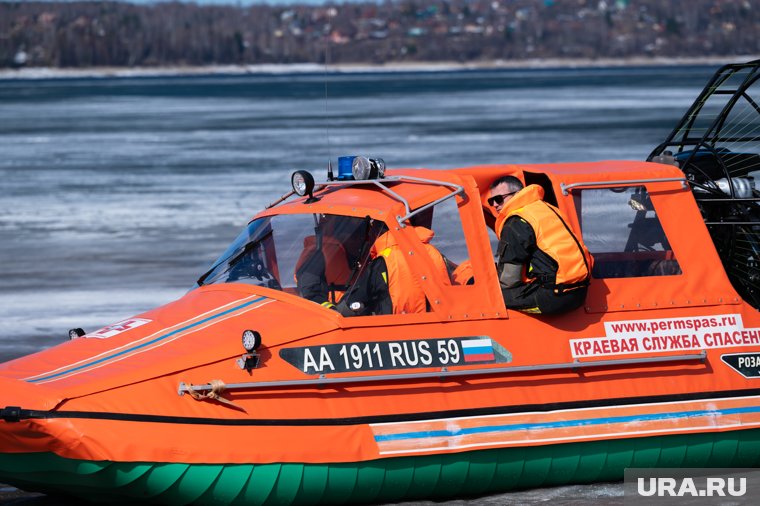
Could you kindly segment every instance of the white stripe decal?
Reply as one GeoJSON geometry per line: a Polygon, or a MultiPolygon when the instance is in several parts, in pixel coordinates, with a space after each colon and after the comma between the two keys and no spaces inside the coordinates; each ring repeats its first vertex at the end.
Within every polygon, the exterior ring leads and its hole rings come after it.
{"type": "Polygon", "coordinates": [[[484,338],[486,339],[466,340],[461,341],[463,348],[478,347],[492,347],[492,342],[490,338],[484,338]]]}
{"type": "Polygon", "coordinates": [[[89,372],[125,359],[133,357],[138,354],[147,351],[152,350],[183,337],[204,329],[221,322],[259,308],[275,300],[268,300],[258,305],[249,308],[242,312],[233,314],[219,320],[207,323],[202,326],[177,335],[166,341],[159,343],[152,347],[143,349],[131,354],[125,355],[89,368],[71,372],[55,378],[39,381],[34,384],[44,384],[74,376],[82,372],[89,372]]]}
{"type": "MultiPolygon", "coordinates": [[[[155,349],[160,341],[171,342],[182,336],[186,335],[252,309],[248,306],[267,298],[259,296],[252,296],[229,303],[183,322],[158,331],[148,336],[75,363],[67,365],[51,371],[26,378],[25,381],[40,384],[66,377],[84,370],[93,370],[98,363],[115,363],[117,357],[124,355],[123,359],[151,349],[155,349]]],[[[264,304],[260,304],[254,307],[259,307],[264,304]]]]}
{"type": "Polygon", "coordinates": [[[418,453],[436,451],[447,451],[489,446],[520,445],[525,445],[533,443],[541,443],[564,442],[587,439],[598,439],[603,437],[618,436],[640,436],[650,434],[657,434],[693,431],[712,431],[725,430],[735,428],[743,428],[755,426],[760,426],[760,422],[755,422],[751,423],[746,423],[722,425],[707,425],[700,427],[694,427],[678,428],[642,431],[637,431],[614,433],[601,433],[593,435],[585,435],[571,436],[560,438],[543,438],[515,441],[499,441],[461,445],[456,445],[417,449],[385,451],[380,451],[379,454],[384,455],[407,453],[418,453]]]}
{"type": "MultiPolygon", "coordinates": [[[[452,418],[441,418],[417,421],[413,422],[382,422],[370,424],[370,427],[390,426],[402,424],[417,424],[435,422],[454,421],[467,420],[475,418],[482,419],[501,417],[513,417],[529,415],[542,415],[550,413],[557,413],[578,412],[600,410],[607,410],[612,407],[588,407],[586,408],[571,408],[559,410],[545,411],[528,411],[516,413],[504,414],[485,415],[477,417],[467,416],[452,418]]],[[[679,401],[671,401],[664,403],[647,403],[629,404],[614,406],[611,408],[621,408],[650,407],[666,405],[674,405],[701,402],[705,403],[709,402],[754,399],[760,404],[760,396],[740,396],[736,397],[703,399],[695,399],[679,401]]]]}
{"type": "Polygon", "coordinates": [[[239,299],[208,311],[200,315],[197,315],[182,322],[176,324],[169,327],[160,329],[152,334],[138,340],[130,342],[116,348],[111,349],[94,356],[72,363],[66,365],[53,370],[31,376],[23,379],[23,381],[30,381],[36,378],[46,376],[78,365],[119,351],[126,348],[131,347],[155,337],[162,333],[169,332],[187,325],[196,320],[201,319],[206,316],[219,311],[259,297],[258,294],[241,299],[239,299]]]}

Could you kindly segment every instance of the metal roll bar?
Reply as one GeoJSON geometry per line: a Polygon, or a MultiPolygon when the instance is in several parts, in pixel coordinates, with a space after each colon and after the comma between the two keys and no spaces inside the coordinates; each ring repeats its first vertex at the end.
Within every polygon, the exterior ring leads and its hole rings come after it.
{"type": "Polygon", "coordinates": [[[560,187],[564,196],[568,195],[571,190],[578,188],[590,188],[604,186],[631,186],[639,184],[648,183],[673,182],[682,182],[682,188],[687,188],[687,180],[683,176],[678,178],[666,178],[644,179],[629,180],[609,181],[594,181],[573,183],[568,185],[561,183],[560,187]]]}
{"type": "MultiPolygon", "coordinates": [[[[401,227],[405,227],[404,222],[417,214],[426,210],[440,203],[457,195],[464,194],[464,188],[460,185],[448,182],[402,175],[403,176],[390,176],[380,179],[333,181],[316,182],[314,194],[328,187],[343,187],[373,185],[377,187],[382,191],[403,204],[405,209],[405,216],[396,216],[397,221],[401,227]],[[388,187],[386,183],[394,183],[397,182],[409,182],[422,183],[451,189],[452,192],[412,211],[409,202],[402,196],[388,187]]],[[[279,199],[268,206],[267,209],[275,206],[291,197],[295,193],[291,191],[283,196],[279,199]]]]}

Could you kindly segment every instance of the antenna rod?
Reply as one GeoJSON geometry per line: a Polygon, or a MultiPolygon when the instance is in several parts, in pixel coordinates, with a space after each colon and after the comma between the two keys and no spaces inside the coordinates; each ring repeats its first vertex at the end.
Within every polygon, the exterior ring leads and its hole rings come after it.
{"type": "Polygon", "coordinates": [[[330,57],[330,34],[332,27],[328,20],[329,31],[328,29],[325,33],[325,56],[324,79],[325,103],[325,112],[326,130],[327,142],[328,160],[327,177],[328,181],[334,180],[333,173],[329,126],[328,103],[328,69],[330,57]]]}

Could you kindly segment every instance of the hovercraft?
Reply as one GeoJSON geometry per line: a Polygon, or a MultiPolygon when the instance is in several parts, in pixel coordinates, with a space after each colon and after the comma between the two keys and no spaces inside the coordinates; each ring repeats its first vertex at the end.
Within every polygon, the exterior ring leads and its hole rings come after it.
{"type": "Polygon", "coordinates": [[[760,62],[722,67],[670,137],[647,160],[533,165],[491,165],[448,170],[385,169],[381,160],[359,157],[317,183],[306,170],[292,174],[292,191],[258,214],[188,293],[174,302],[98,330],[72,329],[67,343],[0,365],[0,480],[26,490],[78,497],[88,501],[219,504],[305,504],[370,503],[480,495],[513,489],[622,479],[626,467],[754,467],[760,458],[760,251],[758,194],[752,174],[759,169],[760,109],[753,95],[760,72],[760,62]],[[494,263],[493,212],[486,202],[490,182],[507,173],[543,188],[546,201],[558,207],[594,256],[592,277],[585,306],[564,315],[536,316],[505,309],[494,263]],[[350,303],[348,315],[330,307],[353,295],[371,257],[371,245],[384,233],[400,248],[425,306],[419,312],[375,314],[350,303]],[[321,304],[305,297],[303,264],[313,251],[325,254],[329,301],[321,304]],[[431,230],[430,242],[446,259],[449,275],[433,267],[418,229],[431,230]],[[337,269],[336,258],[346,258],[346,268],[337,269]],[[465,264],[468,276],[453,276],[465,264]]]}

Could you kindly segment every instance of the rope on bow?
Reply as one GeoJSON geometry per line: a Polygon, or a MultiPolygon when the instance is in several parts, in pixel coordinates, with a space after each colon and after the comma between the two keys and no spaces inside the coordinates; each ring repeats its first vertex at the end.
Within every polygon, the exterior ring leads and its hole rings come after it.
{"type": "Polygon", "coordinates": [[[220,380],[211,380],[208,384],[211,388],[208,392],[202,393],[194,389],[193,384],[188,383],[189,386],[187,390],[190,395],[196,400],[211,400],[219,402],[233,408],[248,413],[244,408],[225,398],[221,394],[226,390],[226,386],[224,382],[220,380]]]}

